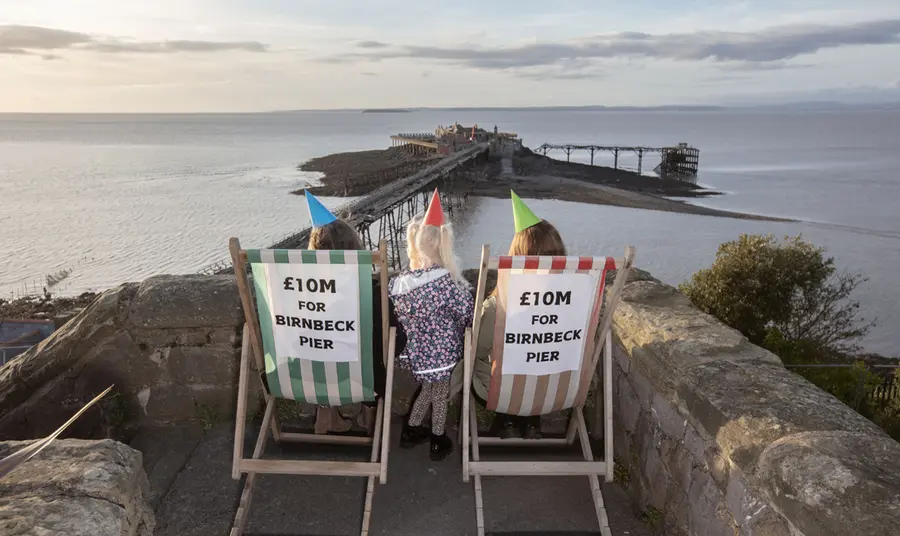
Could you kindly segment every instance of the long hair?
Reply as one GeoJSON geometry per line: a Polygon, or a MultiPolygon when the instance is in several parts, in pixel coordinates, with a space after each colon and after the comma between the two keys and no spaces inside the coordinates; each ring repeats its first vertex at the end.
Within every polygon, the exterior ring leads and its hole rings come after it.
{"type": "Polygon", "coordinates": [[[307,249],[314,250],[360,250],[364,249],[362,241],[356,231],[347,223],[343,220],[339,219],[321,227],[313,228],[310,234],[307,249]]]}
{"type": "MultiPolygon", "coordinates": [[[[470,288],[470,284],[462,275],[460,268],[460,262],[455,253],[454,244],[454,235],[452,226],[449,222],[439,227],[430,225],[423,225],[420,220],[415,218],[410,224],[407,231],[408,248],[411,247],[420,268],[425,268],[434,264],[442,267],[448,271],[452,279],[464,288],[470,288]]],[[[411,254],[410,258],[411,264],[414,258],[411,254]]]]}
{"type": "Polygon", "coordinates": [[[409,261],[409,269],[418,269],[423,268],[420,254],[416,244],[416,238],[424,219],[424,214],[420,214],[413,217],[410,221],[407,227],[406,236],[407,248],[406,248],[409,261]]]}
{"type": "MultiPolygon", "coordinates": [[[[515,234],[509,249],[508,255],[513,256],[567,256],[566,247],[557,229],[550,223],[542,219],[540,222],[515,234]]],[[[497,296],[498,290],[495,286],[491,296],[497,296]]]]}

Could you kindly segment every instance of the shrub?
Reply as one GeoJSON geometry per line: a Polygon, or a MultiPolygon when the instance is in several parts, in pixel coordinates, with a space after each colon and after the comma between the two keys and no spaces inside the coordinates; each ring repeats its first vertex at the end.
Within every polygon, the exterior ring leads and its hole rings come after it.
{"type": "Polygon", "coordinates": [[[880,425],[896,437],[900,437],[900,401],[894,399],[882,407],[876,407],[867,400],[866,394],[882,380],[870,371],[859,357],[858,342],[874,324],[858,317],[859,303],[850,299],[851,292],[868,279],[859,274],[838,273],[832,258],[824,257],[824,250],[803,241],[801,237],[786,237],[782,243],[770,236],[741,235],[738,240],[722,244],[711,267],[698,272],[678,287],[697,307],[743,333],[752,342],[768,349],[780,357],[786,365],[842,364],[846,367],[791,367],[794,371],[880,425]]]}
{"type": "Polygon", "coordinates": [[[809,348],[827,352],[850,353],[860,350],[856,342],[866,334],[873,324],[858,317],[859,302],[848,299],[853,291],[868,279],[856,273],[838,273],[832,258],[826,258],[823,251],[798,237],[788,237],[780,244],[772,236],[741,235],[738,240],[722,244],[711,267],[698,272],[688,281],[678,287],[697,307],[743,333],[753,343],[764,346],[774,329],[782,343],[796,343],[802,340],[808,353],[809,348]]]}

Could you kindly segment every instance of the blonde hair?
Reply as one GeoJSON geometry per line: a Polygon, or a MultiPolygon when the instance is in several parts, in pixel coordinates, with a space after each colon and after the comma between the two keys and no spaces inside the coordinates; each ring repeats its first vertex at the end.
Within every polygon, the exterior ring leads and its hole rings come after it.
{"type": "Polygon", "coordinates": [[[420,214],[412,218],[407,227],[406,237],[407,245],[407,254],[409,261],[409,269],[419,269],[424,267],[421,264],[421,258],[418,250],[416,246],[416,237],[424,219],[424,215],[420,214]]]}
{"type": "Polygon", "coordinates": [[[465,288],[470,288],[470,283],[463,277],[459,267],[461,263],[455,253],[454,246],[454,237],[452,226],[449,222],[439,227],[422,223],[424,215],[417,215],[410,223],[407,228],[407,250],[410,260],[410,268],[415,269],[427,268],[430,264],[435,264],[447,270],[454,281],[465,288]]]}

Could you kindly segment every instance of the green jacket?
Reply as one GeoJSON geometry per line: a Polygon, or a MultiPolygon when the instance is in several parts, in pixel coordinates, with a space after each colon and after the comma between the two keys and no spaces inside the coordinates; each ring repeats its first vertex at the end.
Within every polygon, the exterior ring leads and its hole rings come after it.
{"type": "MultiPolygon", "coordinates": [[[[491,370],[490,355],[493,343],[495,321],[496,317],[496,298],[492,296],[485,300],[483,304],[483,313],[481,318],[479,335],[476,347],[473,374],[473,389],[478,396],[486,401],[490,384],[491,370]]],[[[464,381],[464,359],[454,368],[451,378],[449,396],[451,400],[462,391],[464,381]]]]}

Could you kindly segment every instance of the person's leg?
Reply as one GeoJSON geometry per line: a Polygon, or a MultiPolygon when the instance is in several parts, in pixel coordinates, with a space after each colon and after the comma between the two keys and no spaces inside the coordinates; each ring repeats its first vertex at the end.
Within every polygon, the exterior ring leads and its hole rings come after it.
{"type": "Polygon", "coordinates": [[[522,417],[521,420],[522,436],[526,439],[541,439],[541,434],[540,430],[541,422],[541,416],[539,415],[534,416],[522,417]]]}
{"type": "Polygon", "coordinates": [[[317,406],[316,419],[314,429],[315,434],[323,435],[332,432],[343,433],[349,431],[352,427],[352,422],[342,416],[339,412],[337,407],[327,406],[317,406]]]}
{"type": "Polygon", "coordinates": [[[411,407],[408,418],[404,424],[401,434],[400,443],[401,448],[409,448],[419,444],[428,439],[430,433],[428,429],[422,425],[424,418],[431,403],[431,385],[427,383],[422,383],[418,389],[418,393],[411,407]]]}
{"type": "Polygon", "coordinates": [[[422,387],[419,395],[414,402],[410,411],[408,422],[409,422],[410,426],[417,427],[421,426],[428,409],[432,402],[432,383],[424,383],[422,387]]]}
{"type": "Polygon", "coordinates": [[[514,415],[496,412],[494,418],[496,423],[498,436],[502,439],[508,439],[521,437],[520,427],[521,423],[520,417],[514,415]]]}
{"type": "Polygon", "coordinates": [[[432,387],[431,391],[432,403],[431,442],[430,456],[432,460],[437,461],[444,459],[453,449],[452,441],[445,433],[445,429],[447,413],[448,397],[450,387],[449,378],[430,384],[432,387]]]}
{"type": "Polygon", "coordinates": [[[432,411],[431,425],[433,434],[438,435],[443,435],[445,430],[448,402],[447,397],[449,393],[449,379],[432,383],[431,395],[432,411]]]}

